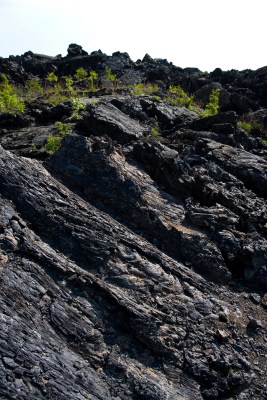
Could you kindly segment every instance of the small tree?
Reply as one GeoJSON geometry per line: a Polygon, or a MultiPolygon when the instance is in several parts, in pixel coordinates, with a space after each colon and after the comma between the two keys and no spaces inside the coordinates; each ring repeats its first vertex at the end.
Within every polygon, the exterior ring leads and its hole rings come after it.
{"type": "Polygon", "coordinates": [[[84,80],[88,75],[87,71],[84,70],[84,68],[78,68],[76,71],[75,75],[74,76],[77,82],[80,82],[84,80]]]}
{"type": "Polygon", "coordinates": [[[111,68],[107,68],[105,71],[105,72],[107,79],[113,83],[116,81],[116,74],[113,74],[111,68]]]}
{"type": "Polygon", "coordinates": [[[70,93],[68,94],[73,94],[74,92],[73,83],[74,83],[73,79],[69,76],[63,76],[63,79],[65,80],[65,84],[66,90],[70,93]]]}
{"type": "Polygon", "coordinates": [[[220,88],[216,88],[218,89],[213,90],[210,95],[208,104],[206,106],[204,111],[200,114],[202,117],[206,117],[216,115],[219,111],[219,98],[221,89],[220,88]]]}
{"type": "Polygon", "coordinates": [[[88,80],[89,86],[89,90],[93,92],[96,90],[95,87],[95,82],[98,77],[98,74],[95,72],[97,71],[91,70],[89,74],[88,80]]]}
{"type": "Polygon", "coordinates": [[[63,137],[67,135],[71,132],[71,125],[69,124],[65,124],[60,121],[54,122],[57,129],[57,131],[58,135],[53,135],[51,132],[48,137],[47,142],[45,145],[45,149],[48,153],[53,154],[57,151],[59,150],[63,137]]]}
{"type": "Polygon", "coordinates": [[[39,76],[38,78],[37,76],[27,81],[25,85],[26,95],[29,99],[34,99],[38,97],[43,95],[44,91],[44,90],[40,82],[39,76]]]}
{"type": "Polygon", "coordinates": [[[21,98],[19,98],[16,92],[16,89],[10,84],[8,79],[6,75],[1,73],[0,78],[1,76],[0,89],[0,113],[7,112],[15,113],[20,112],[24,112],[25,107],[24,102],[21,98]]]}
{"type": "Polygon", "coordinates": [[[58,81],[58,77],[56,76],[54,72],[49,72],[46,78],[46,80],[51,84],[53,84],[57,82],[58,81]]]}

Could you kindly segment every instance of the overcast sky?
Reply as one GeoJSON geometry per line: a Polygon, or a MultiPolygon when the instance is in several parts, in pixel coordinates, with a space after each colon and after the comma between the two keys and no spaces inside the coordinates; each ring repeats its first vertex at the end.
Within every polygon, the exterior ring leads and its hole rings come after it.
{"type": "Polygon", "coordinates": [[[148,53],[154,58],[166,58],[181,67],[197,67],[203,71],[213,71],[217,66],[224,70],[235,69],[256,69],[267,65],[266,38],[266,0],[136,0],[132,1],[120,0],[0,0],[0,56],[19,55],[29,50],[49,55],[66,54],[69,43],[79,43],[88,53],[100,49],[109,55],[116,51],[127,52],[134,61],[148,53]]]}

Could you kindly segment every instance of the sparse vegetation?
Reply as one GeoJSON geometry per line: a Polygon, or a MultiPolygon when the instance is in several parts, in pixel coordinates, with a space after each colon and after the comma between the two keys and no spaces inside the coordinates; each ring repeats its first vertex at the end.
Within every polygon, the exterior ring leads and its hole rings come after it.
{"type": "Polygon", "coordinates": [[[180,85],[176,86],[170,85],[169,90],[169,94],[166,100],[172,104],[172,105],[189,108],[189,110],[192,106],[194,98],[193,96],[190,96],[184,91],[180,85]]]}
{"type": "Polygon", "coordinates": [[[89,74],[88,79],[89,90],[93,92],[95,92],[96,88],[95,87],[95,83],[98,77],[98,74],[95,72],[97,71],[91,70],[89,74]]]}
{"type": "Polygon", "coordinates": [[[238,126],[239,124],[239,127],[249,133],[251,131],[252,127],[253,126],[251,122],[245,121],[239,121],[238,126]]]}
{"type": "Polygon", "coordinates": [[[59,150],[63,137],[70,133],[71,131],[71,124],[65,124],[60,121],[56,121],[58,122],[55,122],[55,126],[57,129],[57,134],[59,135],[55,135],[51,133],[49,134],[46,145],[45,144],[45,149],[48,153],[53,154],[57,151],[59,150]]]}
{"type": "Polygon", "coordinates": [[[67,92],[70,96],[74,94],[74,90],[73,86],[74,80],[73,81],[72,77],[68,76],[63,76],[63,78],[65,82],[65,88],[67,92]]]}
{"type": "Polygon", "coordinates": [[[238,126],[242,129],[246,131],[248,133],[252,133],[254,130],[254,133],[257,129],[257,131],[263,131],[263,129],[260,123],[256,121],[251,121],[241,120],[238,122],[238,126]]]}
{"type": "Polygon", "coordinates": [[[6,75],[5,74],[1,74],[0,76],[1,80],[0,85],[0,111],[1,113],[8,112],[16,114],[17,113],[23,113],[25,109],[25,105],[23,99],[19,97],[17,93],[17,89],[12,85],[10,84],[8,79],[6,75]]]}
{"type": "Polygon", "coordinates": [[[134,85],[134,86],[131,91],[132,94],[137,95],[150,95],[155,94],[159,92],[159,88],[158,85],[152,84],[139,83],[139,84],[134,85]]]}
{"type": "Polygon", "coordinates": [[[113,74],[111,68],[107,68],[105,71],[106,77],[108,80],[114,83],[116,80],[116,74],[113,74]]]}
{"type": "Polygon", "coordinates": [[[31,100],[31,101],[36,99],[39,97],[43,96],[44,92],[44,90],[40,82],[40,78],[36,76],[26,82],[25,87],[26,95],[26,99],[31,100]]]}
{"type": "Polygon", "coordinates": [[[48,153],[53,154],[59,149],[61,144],[62,138],[58,136],[52,135],[54,134],[49,134],[46,145],[45,144],[45,149],[48,153]]]}
{"type": "Polygon", "coordinates": [[[57,82],[58,81],[58,77],[56,76],[54,72],[51,72],[47,74],[46,80],[51,84],[53,84],[57,82]]]}
{"type": "Polygon", "coordinates": [[[154,136],[158,136],[160,133],[159,129],[155,127],[151,129],[151,135],[154,136]]]}
{"type": "Polygon", "coordinates": [[[56,123],[55,121],[55,126],[56,126],[58,130],[58,134],[61,136],[65,136],[65,135],[70,133],[71,129],[71,124],[67,123],[62,123],[61,121],[57,121],[56,123]]]}
{"type": "Polygon", "coordinates": [[[85,110],[86,106],[86,104],[82,102],[79,98],[71,98],[71,102],[72,110],[71,119],[73,120],[77,120],[80,118],[81,112],[85,110]]]}
{"type": "Polygon", "coordinates": [[[218,89],[213,90],[210,95],[208,104],[206,105],[204,111],[200,113],[200,116],[203,117],[207,117],[215,115],[219,112],[219,98],[221,89],[217,88],[218,89]]]}
{"type": "Polygon", "coordinates": [[[84,70],[84,68],[78,68],[75,73],[74,77],[77,82],[81,82],[86,78],[87,78],[88,75],[87,71],[84,70]]]}

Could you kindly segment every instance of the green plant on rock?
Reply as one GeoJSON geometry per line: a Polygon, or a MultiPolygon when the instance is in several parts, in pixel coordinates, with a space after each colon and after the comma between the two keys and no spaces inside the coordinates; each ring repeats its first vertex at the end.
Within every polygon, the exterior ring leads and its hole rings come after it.
{"type": "Polygon", "coordinates": [[[86,78],[87,78],[88,74],[86,70],[85,69],[81,67],[82,68],[78,68],[75,73],[74,77],[77,82],[81,82],[82,81],[86,78]]]}
{"type": "Polygon", "coordinates": [[[114,83],[116,80],[117,79],[116,74],[113,74],[111,68],[107,68],[105,71],[106,77],[108,80],[114,83]]]}
{"type": "Polygon", "coordinates": [[[48,153],[53,154],[60,148],[62,139],[61,137],[53,135],[54,134],[49,134],[46,145],[45,144],[45,149],[48,153]]]}
{"type": "Polygon", "coordinates": [[[63,78],[65,82],[65,86],[66,90],[68,93],[68,95],[73,95],[75,91],[73,87],[74,79],[73,81],[72,77],[68,76],[64,76],[61,78],[63,78]]]}
{"type": "Polygon", "coordinates": [[[47,74],[46,79],[50,84],[54,84],[58,81],[58,77],[56,76],[54,72],[51,72],[47,74]]]}
{"type": "Polygon", "coordinates": [[[252,130],[253,126],[252,122],[244,121],[239,121],[238,124],[239,127],[244,130],[248,133],[252,130]]]}
{"type": "Polygon", "coordinates": [[[184,107],[191,109],[193,106],[194,97],[192,96],[187,95],[187,94],[182,88],[179,84],[178,86],[171,85],[169,87],[169,96],[165,99],[170,103],[175,106],[184,107]]]}
{"type": "Polygon", "coordinates": [[[48,102],[54,105],[57,105],[63,102],[64,101],[68,100],[69,96],[65,93],[64,89],[60,83],[56,83],[55,86],[51,87],[47,87],[45,91],[45,98],[47,101],[48,102]]]}
{"type": "Polygon", "coordinates": [[[34,152],[36,152],[37,151],[37,147],[33,142],[31,146],[31,151],[34,152]]]}
{"type": "Polygon", "coordinates": [[[218,114],[219,110],[219,98],[221,90],[222,89],[216,88],[218,89],[213,90],[210,95],[208,104],[205,106],[205,110],[199,115],[202,117],[207,117],[212,116],[218,114]]]}
{"type": "Polygon", "coordinates": [[[5,74],[1,74],[0,76],[1,80],[0,85],[0,111],[1,113],[8,112],[16,114],[16,113],[20,113],[24,112],[25,107],[23,99],[20,98],[17,94],[16,88],[10,84],[8,79],[6,75],[5,74]]]}
{"type": "Polygon", "coordinates": [[[25,86],[26,94],[26,98],[30,100],[33,100],[44,95],[44,90],[40,82],[40,78],[36,76],[34,77],[26,82],[25,86]]]}
{"type": "Polygon", "coordinates": [[[151,129],[151,135],[154,136],[154,137],[159,135],[160,133],[159,129],[156,127],[155,127],[151,129]]]}
{"type": "Polygon", "coordinates": [[[65,124],[60,121],[56,121],[58,122],[55,122],[55,126],[57,129],[58,136],[51,133],[49,134],[46,145],[45,144],[45,149],[48,153],[53,154],[57,151],[59,150],[63,137],[70,133],[71,131],[71,124],[65,124]]]}
{"type": "Polygon", "coordinates": [[[87,105],[78,98],[71,98],[71,107],[72,111],[71,118],[73,120],[79,120],[81,116],[81,112],[85,110],[86,106],[87,105]]]}
{"type": "Polygon", "coordinates": [[[116,79],[116,74],[113,74],[111,68],[108,68],[105,70],[106,78],[112,82],[114,82],[116,79]]]}
{"type": "Polygon", "coordinates": [[[71,131],[71,124],[67,123],[63,123],[60,121],[56,121],[54,125],[57,127],[58,133],[61,137],[65,136],[65,135],[70,133],[71,131]]]}
{"type": "Polygon", "coordinates": [[[159,92],[159,88],[158,85],[154,84],[150,84],[140,83],[139,84],[135,84],[131,91],[131,93],[138,96],[141,95],[151,95],[159,92]]]}
{"type": "Polygon", "coordinates": [[[95,81],[97,80],[98,76],[99,75],[95,72],[97,71],[91,70],[88,77],[88,83],[89,89],[91,92],[95,92],[96,91],[95,86],[95,81]]]}

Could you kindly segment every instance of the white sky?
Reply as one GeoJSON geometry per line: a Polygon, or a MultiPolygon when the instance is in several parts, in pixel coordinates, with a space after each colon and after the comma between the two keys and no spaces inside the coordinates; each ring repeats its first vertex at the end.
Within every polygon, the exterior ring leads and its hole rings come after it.
{"type": "Polygon", "coordinates": [[[49,55],[67,54],[68,44],[75,43],[81,45],[88,53],[100,49],[109,55],[116,51],[127,52],[134,61],[148,53],[154,58],[166,58],[181,67],[197,67],[203,71],[213,71],[217,66],[224,70],[235,69],[241,70],[246,68],[255,69],[267,65],[266,38],[266,0],[136,0],[132,1],[122,0],[0,0],[0,56],[19,55],[29,50],[49,55]]]}

